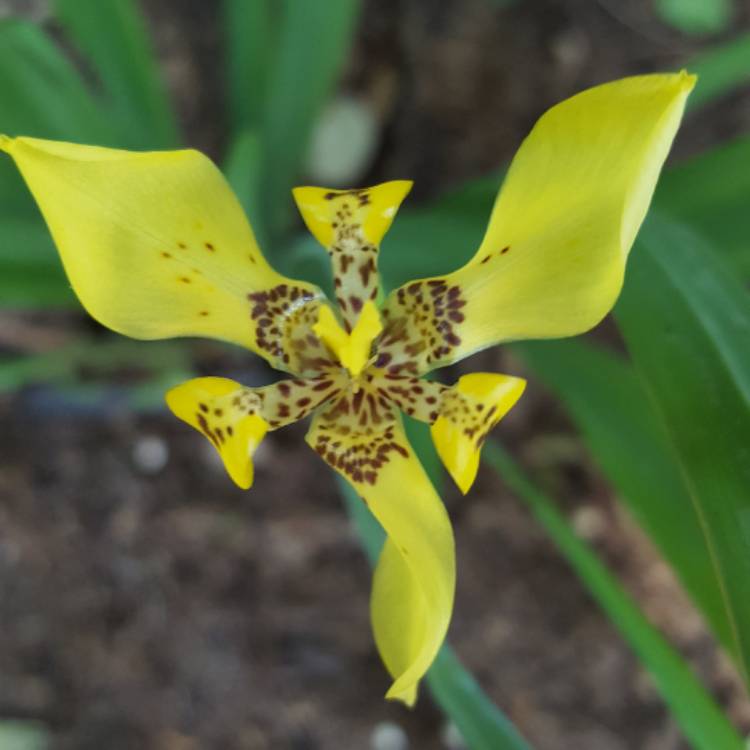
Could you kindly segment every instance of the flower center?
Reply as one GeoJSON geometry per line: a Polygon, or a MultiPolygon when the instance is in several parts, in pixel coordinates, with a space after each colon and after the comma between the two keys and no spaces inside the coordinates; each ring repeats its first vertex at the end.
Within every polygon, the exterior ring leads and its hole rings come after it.
{"type": "Polygon", "coordinates": [[[375,304],[371,301],[367,301],[364,305],[355,325],[351,333],[347,333],[336,318],[330,307],[324,304],[320,308],[318,322],[313,326],[313,330],[320,340],[335,354],[342,366],[348,370],[352,378],[356,379],[369,362],[372,344],[382,331],[383,327],[375,304]]]}

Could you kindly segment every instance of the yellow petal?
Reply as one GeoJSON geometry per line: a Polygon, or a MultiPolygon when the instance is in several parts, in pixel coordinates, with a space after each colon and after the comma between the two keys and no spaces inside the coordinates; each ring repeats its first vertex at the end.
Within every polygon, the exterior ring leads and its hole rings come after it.
{"type": "Polygon", "coordinates": [[[451,525],[444,507],[407,440],[400,421],[394,412],[378,412],[376,422],[361,419],[366,399],[355,394],[326,410],[317,413],[306,440],[326,461],[349,481],[389,535],[375,574],[371,603],[371,613],[376,643],[386,666],[395,680],[385,697],[413,704],[419,682],[433,661],[445,637],[452,612],[455,584],[455,551],[451,525]]]}
{"type": "Polygon", "coordinates": [[[558,104],[542,116],[515,156],[493,211],[484,239],[473,260],[457,271],[444,277],[413,282],[391,293],[383,308],[385,331],[380,351],[390,354],[395,365],[412,360],[420,373],[455,361],[479,349],[502,341],[569,336],[591,329],[611,309],[621,289],[627,256],[648,208],[662,166],[674,138],[696,77],[684,73],[630,77],[593,88],[558,104]],[[433,339],[416,358],[408,355],[406,348],[433,339]]]}
{"type": "Polygon", "coordinates": [[[467,493],[476,478],[482,446],[489,432],[516,403],[525,389],[526,381],[520,378],[500,374],[474,373],[460,378],[455,386],[443,395],[440,415],[430,428],[434,444],[441,460],[463,494],[467,493]]]}
{"type": "Polygon", "coordinates": [[[37,201],[57,245],[72,286],[91,315],[111,329],[135,338],[152,339],[179,336],[208,336],[246,346],[265,357],[275,367],[305,374],[301,358],[314,359],[322,353],[295,349],[290,339],[296,329],[304,339],[316,319],[321,291],[307,283],[292,281],[274,271],[262,256],[241,207],[220,172],[207,157],[193,150],[139,153],[28,138],[3,139],[0,148],[12,156],[37,201]]]}
{"type": "Polygon", "coordinates": [[[206,436],[218,451],[231,478],[243,489],[251,487],[253,476],[252,455],[268,429],[274,430],[304,418],[321,405],[336,396],[346,385],[345,378],[337,368],[310,379],[281,380],[271,385],[258,388],[249,388],[229,379],[214,377],[192,379],[170,390],[166,395],[167,404],[176,416],[189,424],[206,436]]]}
{"type": "Polygon", "coordinates": [[[330,248],[334,242],[341,220],[339,213],[343,210],[351,214],[351,222],[346,222],[361,227],[365,241],[377,246],[389,228],[401,203],[409,192],[413,183],[406,180],[398,180],[385,183],[369,188],[353,190],[335,190],[319,187],[298,187],[292,191],[301,214],[309,230],[325,248],[330,248]]]}
{"type": "Polygon", "coordinates": [[[231,404],[231,399],[245,390],[241,385],[229,379],[213,377],[205,377],[188,381],[170,390],[166,395],[167,404],[175,415],[192,426],[206,436],[218,451],[230,476],[239,487],[247,490],[253,483],[253,471],[252,456],[270,426],[260,415],[231,404]]]}
{"type": "Polygon", "coordinates": [[[382,330],[382,326],[376,306],[369,300],[365,305],[350,335],[339,324],[330,308],[326,306],[321,306],[318,323],[313,326],[314,333],[327,344],[328,348],[338,357],[340,362],[349,372],[353,377],[357,377],[362,371],[369,360],[372,343],[382,330]]]}
{"type": "Polygon", "coordinates": [[[353,328],[365,302],[375,300],[379,292],[378,255],[380,241],[390,226],[400,205],[412,186],[411,181],[393,181],[369,188],[345,191],[311,187],[296,188],[293,193],[303,218],[311,232],[328,251],[333,270],[337,301],[348,330],[353,328]]]}

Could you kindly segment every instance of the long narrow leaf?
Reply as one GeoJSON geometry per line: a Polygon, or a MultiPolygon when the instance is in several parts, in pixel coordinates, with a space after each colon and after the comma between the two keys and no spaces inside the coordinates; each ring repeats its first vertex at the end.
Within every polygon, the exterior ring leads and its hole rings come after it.
{"type": "Polygon", "coordinates": [[[745,136],[729,144],[720,146],[666,171],[660,181],[655,198],[655,205],[659,210],[695,228],[712,241],[713,245],[739,269],[744,278],[750,278],[750,212],[747,207],[750,197],[750,138],[745,136]]]}
{"type": "Polygon", "coordinates": [[[168,148],[176,146],[179,141],[175,120],[153,55],[143,19],[133,0],[57,0],[55,7],[56,14],[64,29],[93,66],[103,85],[113,118],[119,125],[123,140],[121,145],[137,148],[168,148]]]}
{"type": "Polygon", "coordinates": [[[687,66],[691,72],[698,75],[698,84],[688,100],[688,110],[696,110],[714,101],[741,86],[750,85],[750,67],[747,62],[750,57],[750,33],[746,33],[733,40],[721,44],[712,49],[697,56],[688,62],[687,66]]]}
{"type": "Polygon", "coordinates": [[[705,243],[684,227],[653,218],[645,225],[632,259],[625,291],[616,309],[616,317],[637,368],[643,378],[681,468],[710,549],[731,625],[736,649],[746,681],[750,664],[750,346],[750,297],[705,243]]]}
{"type": "Polygon", "coordinates": [[[591,452],[617,490],[620,498],[663,553],[725,647],[732,653],[735,646],[720,587],[700,522],[662,426],[650,403],[638,376],[624,359],[574,339],[517,344],[513,347],[533,369],[535,375],[563,401],[580,429],[591,452]]]}
{"type": "Polygon", "coordinates": [[[532,485],[513,460],[495,442],[485,445],[484,456],[498,472],[506,483],[526,503],[596,600],[605,611],[651,674],[660,692],[686,736],[698,750],[742,750],[744,742],[680,656],[648,621],[619,583],[601,562],[591,548],[577,536],[551,499],[532,485]]]}
{"type": "Polygon", "coordinates": [[[44,33],[36,25],[16,20],[0,21],[0,131],[13,135],[24,135],[94,143],[101,145],[118,145],[116,132],[71,65],[44,33]]]}
{"type": "Polygon", "coordinates": [[[286,0],[282,3],[281,23],[272,73],[269,80],[261,134],[264,158],[263,177],[264,214],[268,219],[271,236],[275,237],[286,228],[291,212],[292,203],[289,192],[299,174],[303,157],[307,149],[314,121],[337,79],[349,48],[359,5],[358,0],[328,0],[324,2],[301,2],[286,0]]]}
{"type": "Polygon", "coordinates": [[[226,160],[223,165],[223,170],[227,178],[251,222],[254,233],[261,247],[268,247],[266,227],[261,209],[261,179],[262,147],[256,132],[249,131],[240,131],[230,145],[226,160]]]}
{"type": "Polygon", "coordinates": [[[261,126],[263,109],[268,86],[268,79],[274,57],[275,37],[274,9],[270,0],[223,0],[223,20],[226,54],[226,75],[230,130],[235,138],[243,131],[257,130],[261,126]]]}

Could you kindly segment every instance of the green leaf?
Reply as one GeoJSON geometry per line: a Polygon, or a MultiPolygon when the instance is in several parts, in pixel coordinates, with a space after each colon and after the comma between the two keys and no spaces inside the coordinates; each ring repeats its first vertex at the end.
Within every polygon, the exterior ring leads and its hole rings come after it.
{"type": "Polygon", "coordinates": [[[720,146],[667,170],[661,178],[653,203],[659,211],[688,224],[710,239],[716,248],[738,268],[744,278],[750,278],[750,212],[747,207],[750,194],[750,138],[744,137],[729,144],[720,146]]]}
{"type": "Polygon", "coordinates": [[[484,449],[484,457],[497,471],[509,487],[525,502],[592,595],[607,614],[650,673],[663,698],[667,703],[685,735],[698,750],[743,750],[744,742],[680,656],[648,621],[620,584],[601,562],[591,548],[577,536],[552,500],[530,483],[515,462],[495,443],[489,442],[484,449]]]}
{"type": "Polygon", "coordinates": [[[480,244],[502,177],[499,173],[471,182],[448,193],[426,208],[411,210],[407,207],[400,212],[383,241],[383,248],[378,259],[386,289],[391,289],[412,279],[427,276],[451,272],[470,259],[480,244]]]}
{"type": "MultiPolygon", "coordinates": [[[[688,110],[692,111],[704,106],[727,94],[741,86],[747,86],[750,82],[750,67],[747,62],[750,57],[750,33],[746,33],[730,41],[719,45],[689,60],[686,66],[691,72],[698,75],[698,82],[687,103],[688,110]]],[[[683,0],[673,0],[678,3],[683,0]]]]}
{"type": "Polygon", "coordinates": [[[0,749],[5,750],[43,750],[49,746],[49,739],[47,731],[40,725],[35,722],[7,720],[1,720],[0,725],[0,749]]]}
{"type": "MultiPolygon", "coordinates": [[[[462,665],[449,645],[445,643],[426,676],[426,683],[434,699],[455,724],[469,747],[473,750],[530,750],[530,746],[523,739],[509,720],[488,698],[471,675],[462,665]]],[[[348,512],[372,565],[376,563],[384,538],[381,527],[349,484],[341,477],[336,478],[348,512]]],[[[420,442],[412,433],[412,444],[419,453],[420,442]]]]}
{"type": "Polygon", "coordinates": [[[26,385],[40,383],[69,387],[80,383],[82,372],[86,371],[88,380],[105,380],[122,369],[142,371],[142,384],[138,383],[139,378],[134,375],[132,379],[136,389],[157,379],[173,382],[176,374],[180,375],[191,371],[190,349],[185,341],[140,342],[118,337],[107,337],[81,340],[55,350],[38,354],[0,359],[0,393],[16,390],[26,385]]]}
{"type": "Polygon", "coordinates": [[[515,344],[513,348],[533,370],[535,376],[556,394],[569,410],[594,457],[617,490],[619,499],[626,505],[666,558],[695,602],[703,612],[722,644],[732,653],[735,646],[720,587],[699,519],[659,418],[654,412],[640,379],[629,363],[620,357],[575,339],[515,344]]]}
{"type": "Polygon", "coordinates": [[[23,135],[117,146],[116,132],[71,65],[44,33],[35,25],[16,20],[0,20],[0,131],[13,135],[23,135]]]}
{"type": "Polygon", "coordinates": [[[267,244],[267,233],[264,221],[264,217],[261,212],[261,176],[260,172],[262,159],[260,140],[254,131],[240,131],[232,142],[223,166],[223,171],[249,218],[255,235],[261,247],[267,244]]]}
{"type": "Polygon", "coordinates": [[[281,22],[273,66],[270,71],[261,132],[264,159],[263,170],[263,213],[268,219],[270,237],[276,238],[288,228],[292,205],[290,190],[298,178],[308,145],[313,124],[338,77],[350,45],[359,4],[358,0],[328,0],[324,2],[302,2],[284,0],[281,11],[281,22]]]}
{"type": "Polygon", "coordinates": [[[55,0],[55,12],[64,29],[93,66],[104,88],[105,100],[111,108],[110,114],[119,127],[123,145],[133,148],[161,149],[174,147],[180,142],[176,125],[152,50],[143,19],[136,5],[130,0],[55,0]]]}
{"type": "Polygon", "coordinates": [[[230,129],[235,138],[243,131],[257,130],[261,125],[270,69],[273,61],[277,25],[270,0],[223,0],[223,20],[226,49],[226,76],[230,129]]]}
{"type": "Polygon", "coordinates": [[[714,34],[725,30],[731,21],[732,13],[732,0],[656,0],[655,9],[663,21],[685,34],[696,35],[714,34]]]}
{"type": "Polygon", "coordinates": [[[746,291],[705,243],[684,227],[652,217],[645,226],[631,258],[625,290],[615,312],[632,358],[645,383],[680,466],[710,550],[722,591],[740,665],[747,683],[750,660],[750,456],[750,300],[746,291]]]}

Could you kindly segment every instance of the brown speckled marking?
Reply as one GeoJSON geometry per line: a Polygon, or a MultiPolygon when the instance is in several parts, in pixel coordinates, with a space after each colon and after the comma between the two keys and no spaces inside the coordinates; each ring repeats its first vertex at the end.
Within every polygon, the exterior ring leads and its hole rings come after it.
{"type": "Polygon", "coordinates": [[[439,405],[442,401],[443,395],[449,391],[448,387],[437,382],[424,380],[413,377],[408,377],[378,373],[374,375],[371,381],[379,398],[392,404],[413,418],[432,424],[436,420],[439,414],[439,405]]]}
{"type": "MultiPolygon", "coordinates": [[[[381,469],[397,455],[407,459],[411,455],[409,446],[397,430],[398,422],[393,410],[382,410],[379,425],[366,424],[361,426],[357,420],[352,396],[346,396],[341,400],[347,405],[343,406],[340,402],[328,412],[316,418],[312,440],[313,449],[330,465],[356,483],[371,485],[376,485],[381,469]]],[[[360,412],[367,401],[364,395],[360,400],[360,412]]]]}
{"type": "Polygon", "coordinates": [[[499,420],[497,413],[497,405],[482,401],[473,396],[462,394],[455,387],[447,390],[443,395],[440,416],[450,421],[454,426],[458,427],[469,440],[473,442],[477,449],[481,448],[487,436],[499,420]]]}
{"type": "Polygon", "coordinates": [[[368,189],[344,191],[331,191],[325,194],[325,199],[331,203],[331,226],[333,233],[331,244],[327,249],[332,265],[337,298],[346,330],[351,331],[357,320],[365,302],[376,298],[378,291],[378,271],[377,267],[378,247],[367,240],[362,230],[362,224],[371,201],[368,189]]]}
{"type": "Polygon", "coordinates": [[[275,367],[303,375],[313,375],[335,364],[325,347],[312,332],[312,327],[317,323],[320,303],[309,289],[292,284],[282,283],[270,289],[247,294],[250,305],[250,318],[254,329],[256,345],[271,357],[275,367]]]}
{"type": "Polygon", "coordinates": [[[268,423],[269,429],[273,430],[303,418],[326,402],[336,397],[347,384],[338,370],[332,373],[324,373],[315,378],[287,380],[260,388],[247,388],[239,385],[235,391],[222,396],[206,397],[195,405],[195,419],[199,429],[218,449],[236,434],[238,424],[249,415],[259,415],[268,423]]]}
{"type": "Polygon", "coordinates": [[[391,374],[419,374],[436,366],[440,362],[450,360],[451,352],[461,344],[460,326],[465,320],[463,309],[467,304],[459,285],[450,285],[443,277],[413,282],[398,289],[389,299],[382,312],[384,320],[384,330],[377,344],[379,355],[377,362],[391,374]]]}

